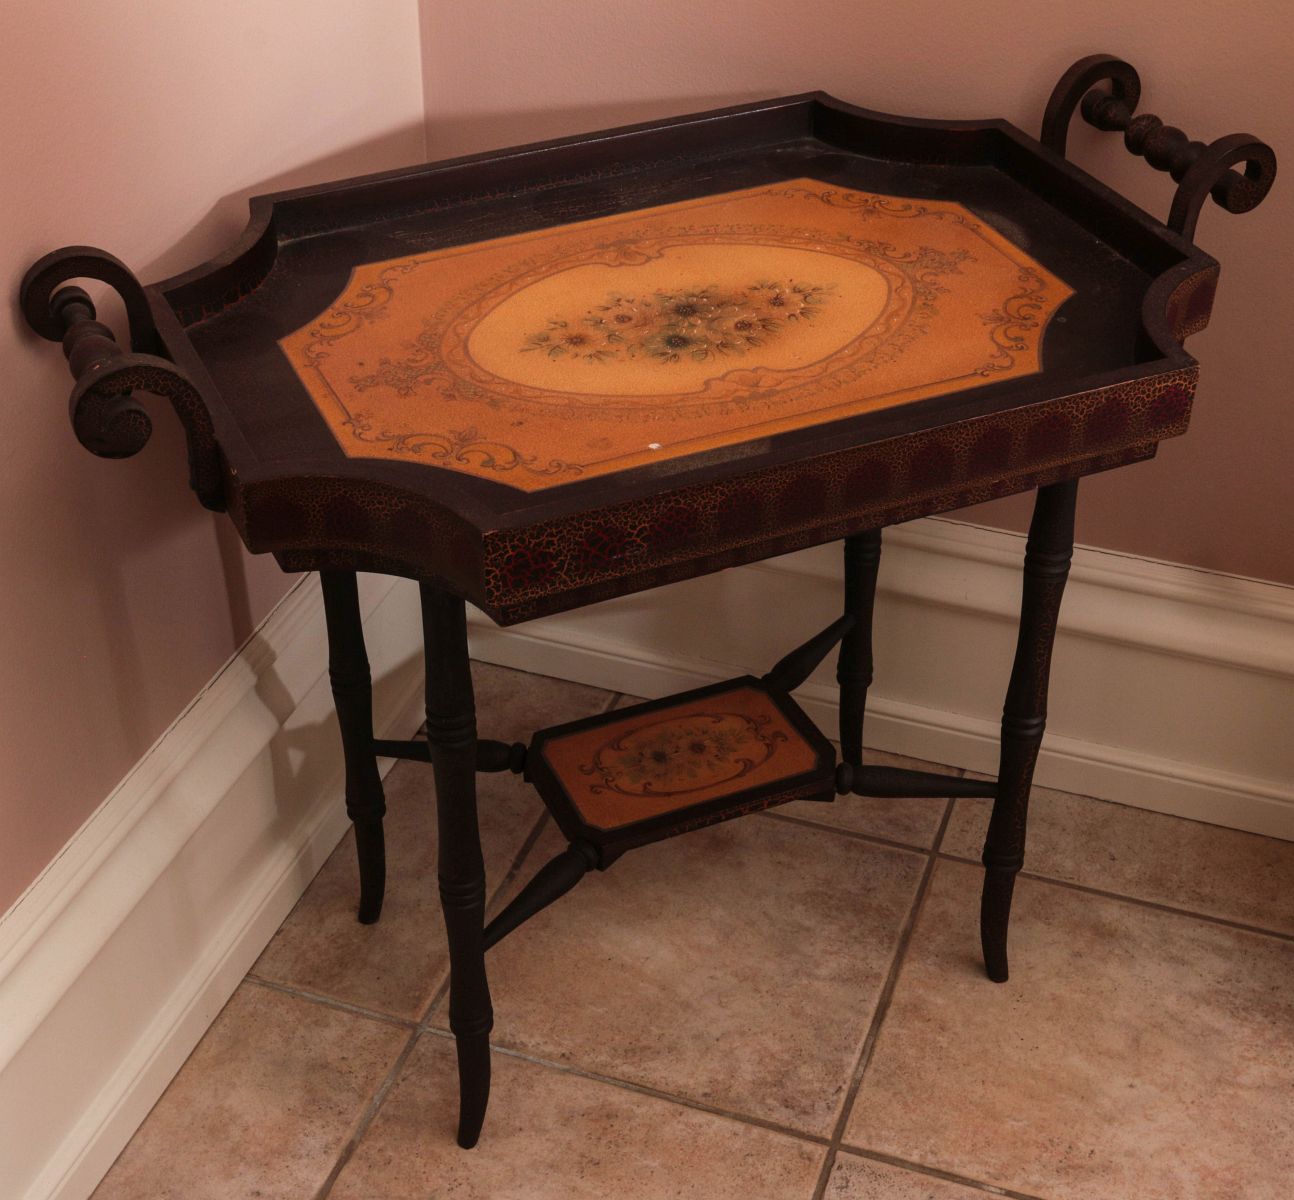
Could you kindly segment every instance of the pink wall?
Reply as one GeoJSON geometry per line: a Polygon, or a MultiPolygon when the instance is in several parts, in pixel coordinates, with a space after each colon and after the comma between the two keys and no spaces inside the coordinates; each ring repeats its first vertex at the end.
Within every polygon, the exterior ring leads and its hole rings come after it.
{"type": "MultiPolygon", "coordinates": [[[[1266,139],[1286,161],[1285,174],[1261,209],[1239,218],[1208,205],[1201,219],[1198,241],[1225,264],[1213,325],[1189,344],[1204,366],[1191,434],[1162,448],[1157,460],[1084,483],[1078,533],[1086,544],[1294,584],[1294,545],[1287,518],[1294,504],[1294,409],[1280,358],[1294,323],[1294,115],[1290,79],[1294,50],[1294,10],[1277,0],[1241,5],[1187,3],[1176,0],[1089,0],[1079,5],[959,4],[938,0],[877,3],[872,0],[733,0],[724,4],[676,0],[630,5],[558,0],[524,6],[507,0],[477,0],[473,4],[429,6],[423,19],[428,150],[432,158],[816,88],[874,109],[931,117],[1005,116],[1035,134],[1045,101],[1058,76],[1075,58],[1098,51],[1119,54],[1138,67],[1146,87],[1140,107],[1204,140],[1244,130],[1266,139]]],[[[1124,151],[1118,138],[1078,124],[1070,138],[1072,157],[1161,217],[1168,211],[1173,183],[1124,151]]],[[[1027,524],[1028,502],[1018,498],[966,512],[968,520],[1020,529],[1027,524]]]]}
{"type": "MultiPolygon", "coordinates": [[[[229,243],[245,222],[248,194],[416,162],[424,157],[417,11],[412,3],[375,6],[343,0],[229,0],[217,5],[128,0],[116,4],[6,0],[0,53],[0,240],[11,299],[27,265],[47,250],[66,243],[96,243],[119,255],[147,282],[195,264],[229,243]]],[[[153,441],[127,463],[94,459],[74,441],[66,414],[70,379],[57,348],[30,335],[11,301],[11,317],[0,330],[6,388],[0,475],[4,578],[0,586],[0,781],[0,912],[17,897],[226,659],[289,585],[272,560],[247,558],[226,520],[204,513],[186,487],[184,446],[172,413],[155,408],[153,441]]]]}

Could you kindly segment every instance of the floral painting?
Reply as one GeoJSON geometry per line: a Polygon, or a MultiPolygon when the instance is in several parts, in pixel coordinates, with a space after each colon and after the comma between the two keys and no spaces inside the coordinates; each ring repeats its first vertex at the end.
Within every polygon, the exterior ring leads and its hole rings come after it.
{"type": "Polygon", "coordinates": [[[521,349],[557,358],[570,356],[593,364],[628,358],[647,358],[666,364],[686,360],[701,362],[725,356],[739,356],[786,335],[799,322],[809,322],[830,298],[834,285],[804,284],[790,280],[756,282],[738,291],[713,286],[635,296],[613,293],[575,320],[551,318],[546,327],[527,336],[521,349]]]}
{"type": "Polygon", "coordinates": [[[582,773],[597,777],[600,782],[589,786],[592,794],[608,790],[631,796],[673,796],[726,784],[744,776],[771,757],[787,737],[781,730],[768,729],[769,716],[731,712],[697,712],[636,726],[621,733],[596,751],[592,763],[580,765],[582,773]]]}

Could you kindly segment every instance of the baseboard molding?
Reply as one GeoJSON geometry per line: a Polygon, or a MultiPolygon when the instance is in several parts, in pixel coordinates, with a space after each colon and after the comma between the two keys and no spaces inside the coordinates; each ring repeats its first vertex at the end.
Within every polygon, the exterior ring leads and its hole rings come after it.
{"type": "MultiPolygon", "coordinates": [[[[326,671],[326,639],[319,590],[309,578],[291,592],[0,922],[0,1121],[5,1148],[0,1157],[0,1195],[28,1200],[81,1200],[89,1195],[343,834],[342,765],[326,671]]],[[[421,656],[417,588],[405,581],[362,576],[361,599],[375,682],[375,725],[388,736],[410,736],[421,720],[421,656]]]]}
{"type": "MultiPolygon", "coordinates": [[[[1294,589],[1081,547],[1075,557],[1058,635],[1048,732],[1036,774],[1037,784],[1294,841],[1294,589]]],[[[989,772],[996,771],[997,732],[1018,614],[1023,539],[1017,535],[931,518],[886,532],[877,613],[877,673],[869,704],[867,741],[878,748],[989,772]]],[[[473,655],[484,660],[652,698],[744,672],[766,670],[784,650],[838,615],[840,588],[839,547],[821,547],[505,630],[476,615],[472,628],[473,655]]],[[[810,715],[833,737],[838,713],[835,683],[824,669],[799,694],[810,715]]]]}

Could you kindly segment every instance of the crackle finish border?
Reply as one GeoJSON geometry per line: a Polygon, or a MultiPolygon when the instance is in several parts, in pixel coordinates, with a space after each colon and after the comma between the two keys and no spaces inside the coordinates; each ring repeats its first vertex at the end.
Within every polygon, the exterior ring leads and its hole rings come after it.
{"type": "MultiPolygon", "coordinates": [[[[700,485],[571,518],[485,536],[486,602],[509,622],[539,614],[544,599],[579,588],[583,603],[600,597],[594,588],[646,570],[666,572],[673,564],[690,567],[698,551],[712,557],[754,546],[762,557],[841,536],[850,530],[891,524],[927,513],[1038,486],[1028,477],[1185,432],[1198,371],[1187,368],[1168,374],[854,448],[733,480],[700,485]],[[1020,471],[1005,489],[994,486],[1020,471]]],[[[689,568],[679,579],[701,572],[689,568]]]]}
{"type": "Polygon", "coordinates": [[[1166,304],[1166,319],[1179,343],[1208,327],[1221,269],[1216,265],[1205,270],[1192,274],[1174,289],[1166,304]]]}
{"type": "Polygon", "coordinates": [[[737,477],[683,487],[651,497],[482,535],[446,509],[394,488],[346,478],[271,481],[246,487],[231,512],[253,550],[272,550],[285,570],[360,569],[441,581],[506,625],[840,538],[850,532],[889,525],[1151,457],[1159,440],[1186,432],[1198,371],[1193,367],[873,443],[737,477]]]}

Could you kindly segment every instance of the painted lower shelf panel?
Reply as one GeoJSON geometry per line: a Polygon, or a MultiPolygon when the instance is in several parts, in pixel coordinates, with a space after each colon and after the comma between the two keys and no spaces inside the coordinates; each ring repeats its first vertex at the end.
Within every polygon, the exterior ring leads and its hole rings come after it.
{"type": "Polygon", "coordinates": [[[598,866],[605,866],[626,849],[793,800],[835,798],[835,751],[797,703],[769,680],[746,676],[537,732],[527,755],[527,773],[569,840],[595,848],[598,866]]]}

